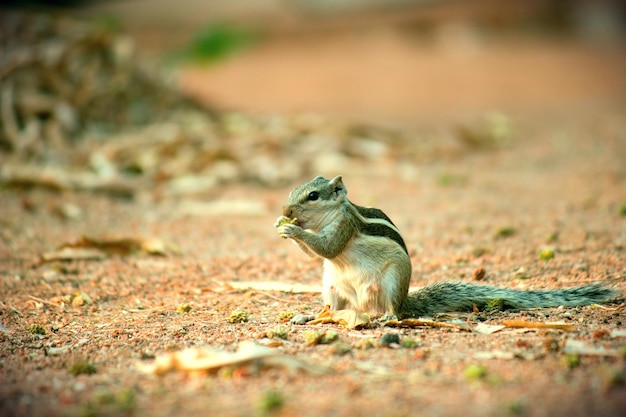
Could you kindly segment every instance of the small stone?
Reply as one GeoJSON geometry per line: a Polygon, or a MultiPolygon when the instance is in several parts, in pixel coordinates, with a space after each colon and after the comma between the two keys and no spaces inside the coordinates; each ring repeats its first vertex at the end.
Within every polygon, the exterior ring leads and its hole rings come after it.
{"type": "Polygon", "coordinates": [[[181,314],[188,313],[192,310],[192,306],[190,304],[186,303],[182,303],[178,305],[176,311],[181,314]]]}
{"type": "Polygon", "coordinates": [[[484,279],[486,275],[486,271],[484,268],[480,267],[479,267],[475,269],[472,275],[472,280],[479,281],[484,279]]]}
{"type": "Polygon", "coordinates": [[[387,333],[382,336],[380,340],[381,344],[385,346],[389,346],[392,344],[400,345],[400,339],[398,335],[394,333],[387,333]]]}
{"type": "Polygon", "coordinates": [[[232,312],[228,320],[231,323],[242,323],[247,322],[249,321],[249,317],[247,312],[243,311],[237,311],[237,310],[232,312]]]}

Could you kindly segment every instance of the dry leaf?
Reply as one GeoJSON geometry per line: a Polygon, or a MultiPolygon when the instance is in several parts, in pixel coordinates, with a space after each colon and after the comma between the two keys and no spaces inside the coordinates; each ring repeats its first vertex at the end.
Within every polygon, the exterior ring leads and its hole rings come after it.
{"type": "Polygon", "coordinates": [[[111,254],[129,255],[130,254],[143,252],[152,255],[159,255],[163,256],[171,252],[176,252],[175,248],[158,238],[146,237],[127,237],[111,238],[89,237],[85,236],[74,242],[66,243],[61,245],[60,249],[52,252],[44,253],[41,257],[42,262],[77,260],[96,260],[105,258],[111,254]]]}
{"type": "Polygon", "coordinates": [[[564,354],[577,355],[602,356],[614,356],[619,357],[624,355],[619,349],[608,349],[602,346],[597,347],[583,341],[568,339],[565,343],[563,350],[564,354]]]}
{"type": "Polygon", "coordinates": [[[391,327],[440,327],[453,328],[466,331],[472,332],[473,330],[465,321],[455,320],[451,322],[441,322],[429,320],[417,319],[404,319],[400,321],[394,320],[388,321],[383,325],[391,327]]]}
{"type": "Polygon", "coordinates": [[[313,320],[307,324],[323,324],[336,323],[341,325],[344,327],[351,329],[361,328],[367,325],[370,321],[369,315],[363,313],[359,313],[353,310],[330,310],[330,306],[327,305],[321,313],[313,320]]]}
{"type": "Polygon", "coordinates": [[[473,355],[475,359],[483,360],[494,359],[498,359],[511,360],[516,358],[518,356],[514,352],[501,350],[494,350],[492,351],[488,351],[476,352],[475,351],[473,355]]]}
{"type": "Polygon", "coordinates": [[[517,350],[515,351],[493,350],[491,351],[487,351],[475,352],[473,355],[475,359],[484,360],[496,359],[503,360],[511,360],[515,359],[530,360],[536,360],[541,358],[545,355],[541,354],[537,355],[527,352],[517,350]]]}
{"type": "Polygon", "coordinates": [[[42,188],[57,191],[63,191],[72,188],[66,177],[65,173],[61,170],[29,165],[24,166],[20,165],[5,165],[0,172],[0,183],[8,187],[21,188],[42,188]]]}
{"type": "Polygon", "coordinates": [[[65,346],[54,347],[50,347],[46,349],[46,355],[49,356],[55,356],[67,355],[70,351],[72,347],[71,345],[63,345],[65,346]]]}
{"type": "Polygon", "coordinates": [[[217,351],[206,348],[196,347],[174,352],[170,352],[160,356],[151,364],[137,363],[138,369],[144,372],[159,375],[173,371],[184,372],[195,375],[199,375],[215,373],[222,368],[231,367],[239,368],[248,367],[258,368],[278,367],[285,368],[290,371],[297,371],[302,370],[314,374],[320,374],[328,372],[324,367],[311,365],[298,359],[284,355],[275,349],[261,346],[251,341],[245,341],[240,343],[238,350],[234,353],[217,351]]]}
{"type": "Polygon", "coordinates": [[[289,283],[273,281],[258,281],[260,282],[252,281],[242,281],[240,282],[230,282],[226,283],[226,287],[228,290],[237,289],[242,289],[246,290],[249,289],[259,291],[274,291],[290,293],[321,293],[321,287],[316,285],[307,285],[296,283],[289,283]]]}
{"type": "Polygon", "coordinates": [[[623,311],[625,308],[624,304],[622,304],[616,307],[608,307],[603,305],[597,304],[591,304],[589,307],[596,309],[599,309],[607,311],[623,311]]]}
{"type": "Polygon", "coordinates": [[[172,247],[158,238],[148,237],[92,237],[84,236],[76,242],[63,245],[63,247],[81,248],[82,247],[99,249],[107,253],[112,253],[124,255],[140,252],[155,255],[165,255],[172,250],[172,247]]]}
{"type": "Polygon", "coordinates": [[[65,261],[74,260],[98,260],[106,258],[107,254],[98,249],[92,248],[80,248],[64,247],[55,251],[45,253],[41,255],[41,262],[65,261]]]}
{"type": "Polygon", "coordinates": [[[490,325],[483,323],[479,323],[474,327],[474,331],[481,334],[492,334],[506,328],[506,326],[504,325],[490,325]]]}
{"type": "Polygon", "coordinates": [[[611,338],[626,337],[626,329],[614,329],[610,332],[610,336],[611,338]]]}
{"type": "Polygon", "coordinates": [[[554,329],[566,331],[574,331],[575,327],[572,325],[564,323],[546,322],[530,322],[522,320],[503,320],[503,325],[510,328],[526,328],[549,329],[554,329]]]}
{"type": "Polygon", "coordinates": [[[113,196],[132,197],[139,191],[147,189],[151,185],[149,181],[143,178],[133,179],[120,177],[102,178],[91,172],[79,169],[71,170],[66,170],[62,168],[42,168],[36,165],[5,165],[0,172],[0,184],[14,188],[42,188],[54,191],[77,190],[84,190],[105,193],[113,196]]]}
{"type": "Polygon", "coordinates": [[[80,292],[75,295],[70,303],[74,306],[80,306],[93,303],[93,301],[91,297],[87,294],[83,292],[80,292]]]}

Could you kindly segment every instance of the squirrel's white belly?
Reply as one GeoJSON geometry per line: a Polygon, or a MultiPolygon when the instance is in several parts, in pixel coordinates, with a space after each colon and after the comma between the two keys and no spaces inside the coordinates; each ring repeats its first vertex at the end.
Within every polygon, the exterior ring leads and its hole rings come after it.
{"type": "Polygon", "coordinates": [[[339,299],[345,300],[349,305],[344,307],[377,314],[387,314],[393,310],[392,302],[393,294],[397,294],[397,287],[402,278],[398,275],[410,269],[410,261],[408,256],[399,245],[389,245],[389,239],[383,237],[361,235],[351,240],[339,257],[324,260],[324,274],[323,278],[324,294],[335,292],[339,299]]]}

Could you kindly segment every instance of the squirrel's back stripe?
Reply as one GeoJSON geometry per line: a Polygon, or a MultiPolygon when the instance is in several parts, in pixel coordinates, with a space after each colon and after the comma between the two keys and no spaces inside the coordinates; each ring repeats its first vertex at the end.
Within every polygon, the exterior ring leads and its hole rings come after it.
{"type": "Polygon", "coordinates": [[[364,207],[353,204],[350,205],[356,210],[355,217],[360,220],[357,225],[358,231],[366,235],[386,237],[393,240],[401,246],[408,255],[408,251],[404,241],[391,219],[382,211],[376,208],[364,207]]]}
{"type": "Polygon", "coordinates": [[[385,220],[391,224],[395,226],[389,217],[381,210],[376,208],[370,207],[365,207],[354,204],[352,204],[356,209],[361,216],[370,219],[381,219],[385,220]]]}

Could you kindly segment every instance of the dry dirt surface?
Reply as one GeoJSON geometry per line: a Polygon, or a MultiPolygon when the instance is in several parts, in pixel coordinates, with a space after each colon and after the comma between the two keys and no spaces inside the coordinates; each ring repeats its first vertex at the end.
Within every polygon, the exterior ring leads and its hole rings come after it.
{"type": "MultiPolygon", "coordinates": [[[[181,211],[184,201],[137,202],[78,192],[2,190],[1,256],[2,290],[0,346],[1,367],[0,408],[3,415],[151,415],[355,415],[448,415],[617,416],[626,406],[624,357],[626,313],[622,304],[514,312],[474,313],[457,317],[475,331],[479,324],[498,325],[509,319],[571,324],[571,332],[558,329],[503,329],[490,335],[453,328],[373,328],[350,330],[337,325],[293,325],[283,321],[289,312],[315,312],[321,309],[319,294],[276,291],[279,283],[290,287],[304,283],[303,292],[320,285],[320,265],[277,237],[272,225],[289,188],[269,189],[251,185],[232,185],[206,200],[230,201],[238,210],[189,215],[181,211]],[[228,353],[249,340],[328,371],[320,374],[288,366],[238,366],[199,376],[176,370],[158,377],[141,369],[161,356],[193,347],[205,347],[228,353]],[[61,245],[91,234],[158,237],[177,249],[159,246],[155,251],[166,256],[153,256],[140,251],[67,261],[44,258],[61,245]],[[311,331],[337,331],[337,342],[308,345],[311,331]],[[267,288],[238,289],[237,282],[271,282],[267,288]],[[68,202],[81,208],[81,216],[60,215],[68,202]],[[399,347],[380,344],[384,334],[399,335],[399,347]],[[241,209],[243,201],[257,210],[253,212],[241,209]],[[249,321],[230,323],[243,314],[249,321]],[[74,375],[79,369],[96,373],[74,375]]],[[[524,138],[499,151],[471,151],[447,161],[402,168],[379,160],[375,176],[361,163],[343,176],[354,202],[382,207],[403,231],[414,266],[413,285],[418,286],[444,279],[469,281],[478,267],[486,272],[482,282],[514,288],[560,288],[600,281],[626,291],[624,252],[626,241],[624,169],[624,118],[609,109],[600,115],[575,113],[540,123],[518,121],[526,126],[524,138]],[[545,247],[554,249],[554,258],[542,261],[539,254],[545,247]]]]}
{"type": "Polygon", "coordinates": [[[472,281],[518,289],[554,289],[599,282],[626,294],[626,108],[623,101],[595,96],[592,103],[563,105],[549,112],[528,108],[487,117],[457,130],[456,119],[404,133],[353,128],[349,136],[326,127],[338,122],[317,118],[307,129],[307,141],[290,143],[289,153],[283,147],[282,118],[270,119],[261,135],[240,120],[234,130],[243,128],[250,142],[259,141],[261,161],[243,158],[236,161],[291,172],[284,160],[311,157],[302,168],[269,183],[234,174],[203,192],[168,194],[151,183],[133,198],[39,182],[3,184],[0,199],[0,416],[240,416],[263,415],[288,416],[619,416],[626,410],[626,312],[623,301],[575,308],[553,308],[519,312],[481,311],[435,317],[438,322],[454,323],[449,327],[369,327],[351,330],[338,324],[294,325],[287,320],[294,313],[316,313],[323,309],[318,291],[322,266],[276,235],[273,224],[291,187],[317,174],[343,176],[352,202],[383,208],[403,233],[413,264],[413,287],[444,280],[472,281]],[[535,327],[502,327],[510,319],[535,327]],[[325,132],[314,141],[316,129],[325,132]]]}

